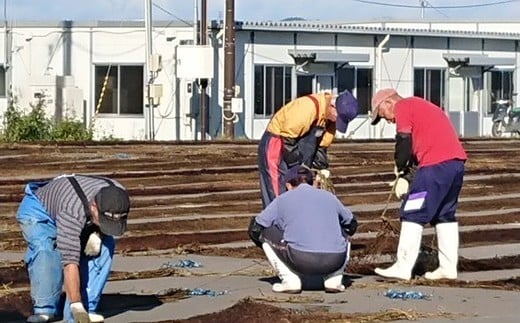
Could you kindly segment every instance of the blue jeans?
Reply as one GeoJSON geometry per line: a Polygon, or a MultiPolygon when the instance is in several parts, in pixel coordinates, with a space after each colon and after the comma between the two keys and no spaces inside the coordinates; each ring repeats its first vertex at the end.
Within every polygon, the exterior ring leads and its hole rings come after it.
{"type": "MultiPolygon", "coordinates": [[[[59,307],[63,286],[63,269],[61,263],[61,254],[56,248],[56,239],[57,233],[56,222],[51,218],[34,193],[36,189],[47,183],[29,183],[25,189],[25,195],[18,210],[17,219],[28,247],[24,260],[26,264],[28,271],[35,314],[47,314],[59,317],[61,311],[59,307]]],[[[110,273],[115,244],[113,237],[109,236],[103,236],[101,251],[99,257],[87,257],[83,255],[80,260],[80,273],[82,301],[86,309],[90,312],[94,312],[98,306],[103,289],[110,273]]],[[[73,323],[68,299],[64,311],[64,319],[73,323]]]]}

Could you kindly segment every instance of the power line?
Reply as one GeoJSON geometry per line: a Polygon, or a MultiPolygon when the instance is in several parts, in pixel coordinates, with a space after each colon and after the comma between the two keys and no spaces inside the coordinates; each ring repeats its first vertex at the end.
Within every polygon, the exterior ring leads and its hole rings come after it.
{"type": "Polygon", "coordinates": [[[449,18],[448,15],[447,15],[438,9],[438,7],[434,6],[427,0],[421,0],[421,6],[425,6],[423,5],[426,4],[428,8],[429,7],[433,9],[441,15],[447,18],[449,18]]]}
{"type": "MultiPolygon", "coordinates": [[[[516,2],[520,1],[520,0],[503,0],[501,1],[497,1],[493,2],[476,4],[477,3],[467,5],[451,6],[436,6],[431,8],[442,9],[466,9],[480,7],[485,7],[499,5],[516,2]]],[[[424,7],[420,5],[411,5],[396,3],[398,4],[393,4],[375,1],[365,0],[351,0],[353,1],[368,4],[386,6],[391,7],[412,8],[416,9],[424,7]]],[[[427,3],[431,6],[429,2],[427,3]]]]}
{"type": "Polygon", "coordinates": [[[412,5],[398,4],[394,4],[379,2],[375,1],[361,0],[354,0],[352,1],[368,4],[379,5],[393,7],[415,8],[422,8],[422,6],[412,5]]]}
{"type": "Polygon", "coordinates": [[[189,26],[193,26],[193,23],[191,22],[186,21],[167,10],[155,3],[152,3],[152,5],[165,13],[175,18],[189,26]]]}

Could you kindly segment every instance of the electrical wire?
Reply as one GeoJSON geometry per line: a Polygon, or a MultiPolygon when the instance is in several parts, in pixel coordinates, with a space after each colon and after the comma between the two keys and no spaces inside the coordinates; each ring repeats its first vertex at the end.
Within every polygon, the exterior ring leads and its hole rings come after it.
{"type": "Polygon", "coordinates": [[[438,7],[434,6],[427,0],[421,0],[421,5],[426,4],[428,5],[426,6],[433,9],[441,15],[447,18],[449,18],[450,17],[438,9],[438,7]]]}
{"type": "MultiPolygon", "coordinates": [[[[433,8],[440,9],[465,9],[481,7],[486,7],[499,5],[516,2],[520,1],[520,0],[503,0],[499,1],[484,3],[479,4],[475,3],[467,5],[460,5],[440,6],[436,6],[433,8]]],[[[395,4],[376,1],[366,0],[351,0],[353,1],[368,4],[385,6],[392,7],[410,8],[419,9],[424,7],[421,5],[408,5],[400,3],[395,4]]],[[[427,0],[426,2],[431,5],[427,0]]]]}
{"type": "Polygon", "coordinates": [[[165,13],[171,16],[184,23],[188,26],[193,26],[193,23],[182,19],[169,11],[165,9],[159,5],[153,2],[152,1],[152,5],[165,13]]]}

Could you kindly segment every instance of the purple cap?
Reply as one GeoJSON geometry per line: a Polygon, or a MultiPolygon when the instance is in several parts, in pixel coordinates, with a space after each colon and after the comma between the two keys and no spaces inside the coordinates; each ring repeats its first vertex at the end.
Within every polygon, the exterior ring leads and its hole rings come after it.
{"type": "Polygon", "coordinates": [[[344,134],[346,132],[349,122],[357,116],[359,112],[359,107],[357,99],[348,91],[346,90],[336,98],[335,105],[338,116],[336,120],[336,129],[344,134]]]}

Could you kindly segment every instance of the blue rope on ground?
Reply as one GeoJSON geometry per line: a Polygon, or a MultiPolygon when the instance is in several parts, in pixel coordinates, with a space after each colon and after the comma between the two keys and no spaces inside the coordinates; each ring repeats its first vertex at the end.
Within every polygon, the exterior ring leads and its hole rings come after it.
{"type": "Polygon", "coordinates": [[[202,267],[202,264],[198,263],[198,262],[187,259],[183,260],[178,261],[180,262],[175,263],[171,262],[167,262],[162,264],[161,269],[181,268],[198,268],[202,267]]]}
{"type": "Polygon", "coordinates": [[[212,297],[223,295],[228,293],[228,291],[227,290],[221,291],[214,291],[209,289],[195,288],[193,289],[187,289],[189,295],[196,296],[201,296],[206,295],[212,297]]]}
{"type": "Polygon", "coordinates": [[[384,293],[384,297],[385,296],[392,299],[428,299],[431,297],[429,296],[417,291],[405,291],[389,289],[389,290],[384,293]]]}

